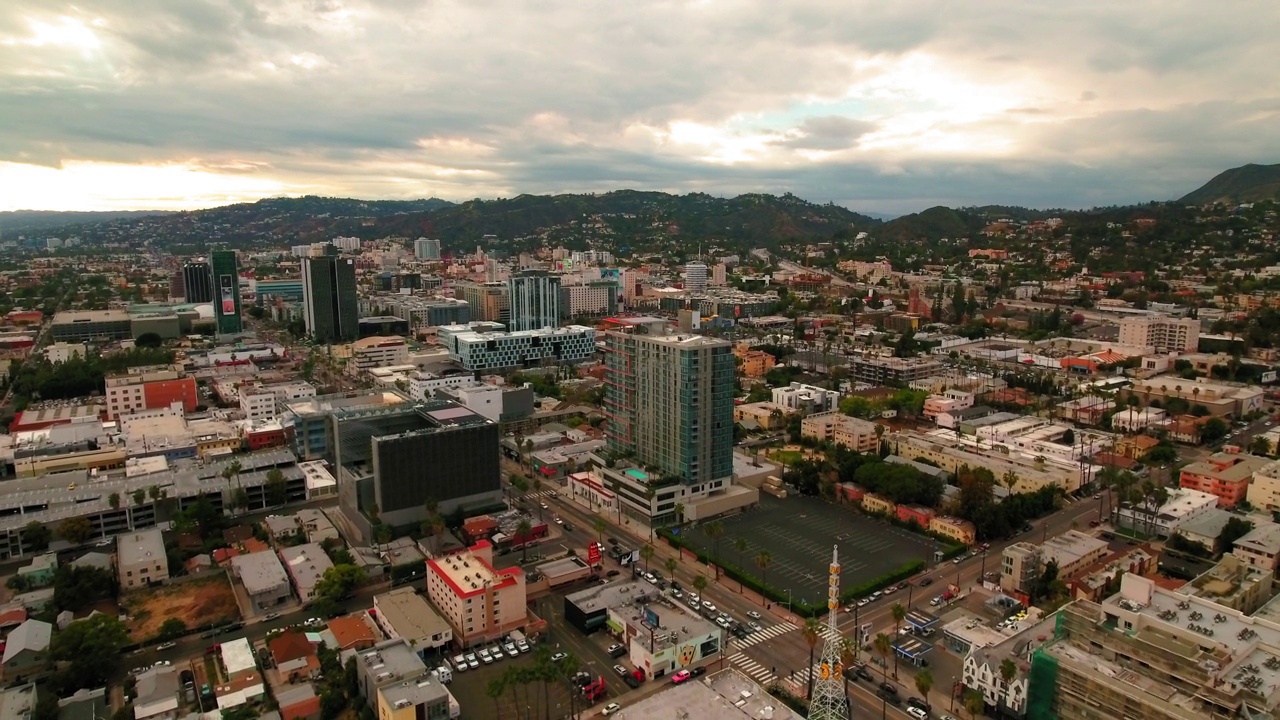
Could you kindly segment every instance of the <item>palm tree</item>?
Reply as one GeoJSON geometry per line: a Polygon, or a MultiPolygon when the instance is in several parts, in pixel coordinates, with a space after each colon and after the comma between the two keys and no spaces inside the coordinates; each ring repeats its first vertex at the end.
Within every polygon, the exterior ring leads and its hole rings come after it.
{"type": "Polygon", "coordinates": [[[977,714],[984,709],[984,700],[981,693],[973,690],[969,690],[964,693],[963,703],[964,707],[970,714],[972,719],[976,720],[977,714]]]}
{"type": "Polygon", "coordinates": [[[842,667],[842,683],[845,689],[846,703],[848,699],[848,677],[847,670],[854,667],[857,662],[857,654],[858,652],[857,643],[850,638],[842,637],[840,643],[840,660],[842,667]]]}
{"type": "Polygon", "coordinates": [[[873,647],[876,653],[882,657],[882,679],[887,682],[887,659],[892,650],[892,640],[886,633],[878,633],[873,642],[873,647]]]}
{"type": "Polygon", "coordinates": [[[809,669],[807,687],[806,699],[812,700],[813,682],[813,674],[812,670],[814,663],[814,656],[818,640],[821,636],[822,626],[820,622],[815,618],[810,617],[806,619],[805,623],[802,629],[802,635],[809,647],[809,669]]]}
{"type": "Polygon", "coordinates": [[[692,585],[699,595],[704,592],[708,585],[708,581],[704,575],[700,574],[693,579],[692,585]]]}
{"type": "Polygon", "coordinates": [[[517,536],[523,539],[522,546],[522,563],[527,562],[527,549],[529,544],[528,539],[532,532],[532,524],[528,518],[522,517],[517,524],[515,531],[517,536]]]}
{"type": "Polygon", "coordinates": [[[683,524],[684,518],[685,504],[678,502],[674,504],[674,509],[676,520],[676,525],[683,524]]]}
{"type": "Polygon", "coordinates": [[[506,690],[506,686],[503,677],[495,677],[489,681],[485,689],[485,694],[495,702],[495,716],[502,716],[499,707],[498,700],[506,690]]]}
{"type": "Polygon", "coordinates": [[[718,581],[720,572],[719,565],[719,540],[725,533],[725,529],[722,523],[718,521],[712,521],[702,526],[703,531],[713,542],[713,556],[716,566],[716,578],[718,581]]]}
{"type": "Polygon", "coordinates": [[[772,562],[772,555],[766,550],[762,550],[755,556],[754,561],[756,565],[761,571],[761,584],[762,588],[767,588],[767,571],[772,562]]]}
{"type": "Polygon", "coordinates": [[[677,568],[679,564],[677,558],[667,558],[664,562],[664,566],[670,578],[674,581],[677,568]]]}
{"type": "MultiPolygon", "coordinates": [[[[891,611],[895,624],[895,639],[899,635],[902,621],[906,618],[907,612],[904,606],[900,603],[895,603],[892,607],[891,611]]],[[[898,656],[895,652],[894,657],[894,671],[895,679],[897,679],[898,661],[898,656]]]]}
{"type": "Polygon", "coordinates": [[[1007,699],[1010,685],[1016,676],[1018,668],[1014,661],[1010,658],[1005,658],[1000,664],[999,669],[999,673],[1003,682],[1003,694],[1007,699]]]}
{"type": "Polygon", "coordinates": [[[655,554],[656,551],[654,547],[651,543],[646,543],[640,550],[641,557],[645,562],[645,571],[647,572],[649,567],[649,563],[655,554]]]}
{"type": "Polygon", "coordinates": [[[112,509],[119,509],[120,505],[120,496],[118,492],[114,492],[109,495],[108,499],[109,505],[112,509]]]}
{"type": "Polygon", "coordinates": [[[243,469],[242,463],[238,460],[233,460],[226,468],[224,472],[229,473],[229,475],[224,475],[225,478],[230,479],[230,477],[235,477],[237,488],[239,485],[239,477],[243,469]]]}
{"type": "Polygon", "coordinates": [[[928,704],[928,694],[933,685],[933,678],[931,672],[926,668],[917,672],[914,679],[915,686],[921,697],[928,704]]]}
{"type": "Polygon", "coordinates": [[[603,543],[603,532],[607,529],[607,525],[602,518],[597,517],[592,522],[593,529],[597,532],[598,538],[598,542],[603,543]]]}

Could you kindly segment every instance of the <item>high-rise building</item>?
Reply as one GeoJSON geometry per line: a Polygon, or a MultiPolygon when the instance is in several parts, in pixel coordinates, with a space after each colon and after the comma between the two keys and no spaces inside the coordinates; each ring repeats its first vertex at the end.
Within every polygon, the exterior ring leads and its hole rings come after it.
{"type": "Polygon", "coordinates": [[[706,293],[708,281],[708,268],[706,264],[699,262],[691,262],[686,265],[684,289],[690,294],[698,295],[706,293]]]}
{"type": "Polygon", "coordinates": [[[187,303],[209,303],[213,301],[212,273],[209,264],[204,261],[195,261],[185,264],[182,271],[183,277],[183,297],[187,303]]]}
{"type": "Polygon", "coordinates": [[[629,454],[668,477],[678,477],[685,485],[699,485],[733,476],[733,396],[736,370],[730,342],[698,335],[649,335],[639,326],[606,333],[606,391],[604,401],[610,450],[629,454]]]}
{"type": "Polygon", "coordinates": [[[235,251],[229,250],[218,250],[211,253],[211,262],[213,281],[216,292],[214,304],[217,332],[219,335],[238,334],[243,332],[239,283],[238,263],[235,251]]]}
{"type": "Polygon", "coordinates": [[[455,285],[455,297],[468,302],[471,321],[494,322],[506,322],[509,316],[510,307],[507,283],[496,282],[484,283],[460,282],[455,285]]]}
{"type": "Polygon", "coordinates": [[[510,317],[509,328],[514,331],[532,330],[558,327],[561,320],[561,276],[544,271],[528,270],[512,276],[508,281],[510,305],[510,317]]]}
{"type": "Polygon", "coordinates": [[[338,257],[334,254],[302,259],[304,300],[304,316],[307,332],[315,340],[321,342],[350,342],[359,337],[358,317],[358,299],[356,290],[355,263],[354,259],[338,257]]]}
{"type": "Polygon", "coordinates": [[[182,270],[180,269],[170,274],[169,281],[169,292],[168,297],[172,299],[183,299],[185,296],[185,281],[182,270]]]}
{"type": "Polygon", "coordinates": [[[1148,316],[1122,318],[1119,324],[1119,344],[1136,347],[1151,346],[1159,353],[1174,352],[1193,352],[1197,350],[1200,330],[1199,320],[1192,318],[1178,318],[1154,315],[1148,316]]]}
{"type": "Polygon", "coordinates": [[[415,240],[414,249],[416,258],[420,260],[439,260],[441,257],[441,244],[439,239],[422,237],[415,240]]]}

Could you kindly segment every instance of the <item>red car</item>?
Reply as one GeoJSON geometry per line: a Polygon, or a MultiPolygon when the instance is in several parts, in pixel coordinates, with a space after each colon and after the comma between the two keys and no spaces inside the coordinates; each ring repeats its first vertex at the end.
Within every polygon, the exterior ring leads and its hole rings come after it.
{"type": "Polygon", "coordinates": [[[682,669],[673,674],[671,680],[672,684],[680,684],[690,679],[692,675],[690,671],[682,669]]]}

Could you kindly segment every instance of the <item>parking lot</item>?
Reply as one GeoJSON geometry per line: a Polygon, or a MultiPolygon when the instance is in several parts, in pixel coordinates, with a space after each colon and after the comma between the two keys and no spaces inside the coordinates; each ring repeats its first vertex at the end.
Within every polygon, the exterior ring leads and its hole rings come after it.
{"type": "MultiPolygon", "coordinates": [[[[913,533],[817,498],[798,496],[779,499],[762,494],[759,507],[745,513],[721,519],[726,532],[719,540],[719,559],[759,579],[763,575],[754,560],[761,551],[768,551],[772,559],[763,579],[771,586],[785,592],[791,590],[794,600],[813,604],[825,602],[827,587],[827,569],[833,545],[839,546],[842,588],[850,588],[890,572],[915,559],[927,560],[940,545],[931,538],[913,533]],[[741,552],[736,546],[738,538],[747,543],[741,552]]],[[[680,528],[683,541],[713,556],[716,543],[697,527],[680,528]]]]}

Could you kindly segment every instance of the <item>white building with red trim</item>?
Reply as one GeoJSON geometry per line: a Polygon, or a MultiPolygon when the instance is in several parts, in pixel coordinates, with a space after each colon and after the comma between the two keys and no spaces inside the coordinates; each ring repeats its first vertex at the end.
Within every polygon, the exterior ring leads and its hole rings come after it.
{"type": "Polygon", "coordinates": [[[523,571],[518,567],[495,569],[492,563],[493,545],[486,540],[480,540],[468,549],[427,561],[427,596],[452,628],[455,642],[463,647],[488,641],[525,626],[526,618],[526,580],[523,571]]]}

